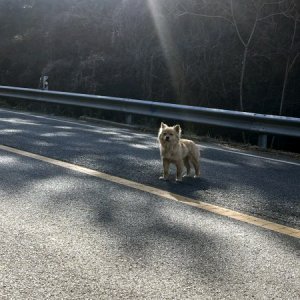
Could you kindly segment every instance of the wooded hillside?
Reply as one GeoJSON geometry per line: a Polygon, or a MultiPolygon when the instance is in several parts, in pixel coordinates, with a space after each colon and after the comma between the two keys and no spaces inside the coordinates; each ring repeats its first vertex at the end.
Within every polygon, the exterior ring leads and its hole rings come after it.
{"type": "Polygon", "coordinates": [[[40,75],[49,75],[49,89],[55,90],[163,101],[193,105],[300,117],[300,3],[294,0],[103,0],[0,0],[0,85],[7,85],[38,88],[40,75]]]}

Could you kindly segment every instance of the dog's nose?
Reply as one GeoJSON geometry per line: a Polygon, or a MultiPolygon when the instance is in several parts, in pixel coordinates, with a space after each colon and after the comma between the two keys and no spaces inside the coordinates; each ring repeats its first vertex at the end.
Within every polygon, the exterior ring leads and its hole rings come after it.
{"type": "Polygon", "coordinates": [[[169,141],[169,136],[166,136],[165,140],[166,138],[166,141],[169,141]]]}

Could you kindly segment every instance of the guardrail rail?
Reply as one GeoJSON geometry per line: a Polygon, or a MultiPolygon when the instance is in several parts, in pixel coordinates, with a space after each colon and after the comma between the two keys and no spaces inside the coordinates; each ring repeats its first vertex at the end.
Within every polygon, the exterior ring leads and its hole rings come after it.
{"type": "Polygon", "coordinates": [[[296,118],[283,116],[268,115],[252,113],[200,107],[174,104],[160,102],[141,100],[83,94],[52,91],[24,88],[5,86],[0,86],[0,95],[1,97],[52,103],[116,111],[131,114],[136,114],[162,118],[174,119],[176,120],[238,129],[248,131],[257,132],[259,135],[259,143],[261,147],[266,148],[267,134],[300,137],[300,118],[296,118]]]}

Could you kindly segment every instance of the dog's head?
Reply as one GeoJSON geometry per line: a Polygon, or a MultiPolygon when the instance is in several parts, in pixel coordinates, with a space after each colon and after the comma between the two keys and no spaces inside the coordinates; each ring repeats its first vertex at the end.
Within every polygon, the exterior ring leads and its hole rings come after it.
{"type": "Polygon", "coordinates": [[[178,143],[179,140],[181,135],[181,130],[180,125],[177,125],[170,127],[162,122],[159,130],[158,137],[161,144],[164,145],[178,143]]]}

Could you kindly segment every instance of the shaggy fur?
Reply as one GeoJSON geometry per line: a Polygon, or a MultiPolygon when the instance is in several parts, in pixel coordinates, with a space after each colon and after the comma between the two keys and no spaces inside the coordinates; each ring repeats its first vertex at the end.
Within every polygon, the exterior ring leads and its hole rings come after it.
{"type": "Polygon", "coordinates": [[[160,177],[160,179],[167,180],[169,175],[169,167],[171,163],[175,164],[177,169],[176,177],[176,181],[182,181],[184,166],[186,169],[186,176],[190,176],[191,164],[192,164],[195,170],[195,177],[200,177],[200,170],[199,166],[200,158],[200,153],[196,145],[193,141],[185,139],[181,139],[181,129],[179,125],[171,127],[161,122],[161,126],[159,130],[158,137],[160,144],[160,152],[163,163],[163,176],[160,177]]]}

